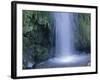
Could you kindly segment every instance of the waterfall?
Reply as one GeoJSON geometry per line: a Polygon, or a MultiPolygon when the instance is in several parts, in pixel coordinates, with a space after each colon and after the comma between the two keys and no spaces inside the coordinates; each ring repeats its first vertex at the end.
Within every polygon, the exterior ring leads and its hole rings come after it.
{"type": "Polygon", "coordinates": [[[55,45],[56,43],[55,48],[55,56],[51,58],[46,61],[43,62],[38,65],[37,64],[37,68],[48,68],[63,67],[70,67],[79,66],[83,66],[90,65],[90,55],[84,54],[77,54],[77,51],[75,50],[74,43],[74,26],[75,28],[74,21],[74,17],[73,15],[74,13],[54,12],[52,15],[54,19],[55,33],[56,34],[55,37],[55,45]]]}
{"type": "Polygon", "coordinates": [[[73,38],[72,40],[73,36],[73,28],[72,30],[73,26],[73,14],[71,13],[60,13],[62,12],[59,13],[55,12],[54,15],[55,22],[56,32],[56,56],[61,56],[59,57],[64,56],[68,56],[72,54],[74,50],[73,43],[73,38]]]}

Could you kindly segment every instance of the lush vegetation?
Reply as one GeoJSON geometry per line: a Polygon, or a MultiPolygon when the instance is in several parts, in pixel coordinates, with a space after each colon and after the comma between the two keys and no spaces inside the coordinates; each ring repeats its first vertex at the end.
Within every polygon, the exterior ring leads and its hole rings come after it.
{"type": "MultiPolygon", "coordinates": [[[[29,62],[32,63],[32,67],[30,68],[35,68],[37,64],[38,64],[43,61],[47,60],[52,57],[54,56],[55,52],[54,53],[55,45],[55,33],[54,20],[52,16],[52,12],[38,11],[27,10],[23,10],[23,69],[27,69],[29,68],[28,65],[29,62]]],[[[75,13],[74,16],[75,27],[74,28],[75,37],[73,41],[74,41],[76,50],[80,51],[84,51],[85,52],[90,53],[90,25],[91,27],[90,22],[90,14],[79,13],[75,13]]]]}
{"type": "Polygon", "coordinates": [[[53,26],[52,22],[53,20],[51,16],[51,13],[47,12],[35,11],[24,10],[23,13],[23,68],[27,68],[28,62],[34,63],[33,64],[33,68],[34,68],[36,64],[40,63],[42,61],[46,60],[52,56],[53,56],[50,51],[51,51],[51,45],[53,48],[53,42],[54,42],[52,37],[53,33],[52,34],[53,29],[52,26],[53,26]]]}
{"type": "Polygon", "coordinates": [[[74,31],[75,35],[73,36],[75,36],[74,40],[75,42],[75,46],[76,50],[80,51],[84,51],[88,53],[90,53],[90,49],[91,45],[90,42],[91,44],[90,37],[91,36],[90,32],[91,34],[90,29],[91,24],[90,21],[91,21],[90,14],[82,13],[78,13],[74,15],[75,22],[74,20],[75,24],[74,31]]]}

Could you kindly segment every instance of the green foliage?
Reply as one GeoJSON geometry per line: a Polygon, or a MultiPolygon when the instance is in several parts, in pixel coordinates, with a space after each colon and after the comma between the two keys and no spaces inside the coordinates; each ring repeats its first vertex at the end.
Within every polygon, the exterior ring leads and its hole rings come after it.
{"type": "MultiPolygon", "coordinates": [[[[24,64],[28,62],[32,62],[30,63],[34,62],[36,64],[40,62],[48,59],[50,54],[51,42],[52,42],[51,39],[52,32],[51,34],[52,29],[52,25],[51,20],[52,20],[50,12],[49,13],[47,12],[39,11],[23,10],[23,53],[24,57],[23,60],[23,64],[24,64]],[[27,59],[27,62],[24,61],[27,59]]],[[[28,65],[23,65],[23,68],[27,68],[28,67],[24,67],[28,65]]]]}
{"type": "Polygon", "coordinates": [[[83,51],[90,52],[90,45],[91,47],[90,42],[90,35],[91,37],[90,33],[91,27],[90,29],[91,24],[90,26],[91,22],[90,24],[91,19],[90,18],[90,14],[83,13],[79,13],[74,15],[75,17],[75,27],[76,25],[75,34],[75,46],[77,50],[83,51]]]}

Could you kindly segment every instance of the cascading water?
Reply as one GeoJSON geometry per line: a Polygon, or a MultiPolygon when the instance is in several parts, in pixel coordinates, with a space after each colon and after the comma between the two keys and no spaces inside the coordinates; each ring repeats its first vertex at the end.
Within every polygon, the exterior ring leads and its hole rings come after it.
{"type": "Polygon", "coordinates": [[[55,38],[56,36],[55,44],[56,42],[55,51],[57,53],[53,53],[55,54],[55,57],[49,59],[49,60],[42,62],[38,65],[37,64],[37,68],[45,68],[60,67],[70,67],[79,66],[83,66],[88,65],[88,64],[90,61],[90,55],[82,54],[84,55],[80,54],[79,55],[75,53],[78,53],[75,51],[74,42],[73,44],[74,40],[74,32],[73,28],[75,27],[74,22],[74,18],[73,14],[75,13],[70,13],[58,12],[54,12],[52,15],[54,19],[55,29],[56,29],[55,34],[56,34],[55,38]]]}
{"type": "Polygon", "coordinates": [[[74,25],[73,18],[74,20],[73,13],[62,13],[64,12],[60,13],[62,12],[58,13],[60,12],[56,12],[54,13],[53,14],[53,15],[55,23],[56,31],[55,30],[56,36],[56,41],[55,39],[56,45],[56,49],[55,53],[56,51],[55,58],[52,60],[58,63],[64,63],[68,62],[66,63],[74,61],[75,57],[75,51],[73,43],[74,42],[73,39],[74,41],[73,36],[73,29],[74,25]]]}
{"type": "Polygon", "coordinates": [[[63,56],[67,56],[71,55],[74,51],[73,43],[72,39],[73,41],[72,37],[73,39],[73,28],[72,30],[73,26],[73,14],[71,13],[54,13],[55,22],[56,30],[56,56],[61,56],[59,57],[63,56]]]}

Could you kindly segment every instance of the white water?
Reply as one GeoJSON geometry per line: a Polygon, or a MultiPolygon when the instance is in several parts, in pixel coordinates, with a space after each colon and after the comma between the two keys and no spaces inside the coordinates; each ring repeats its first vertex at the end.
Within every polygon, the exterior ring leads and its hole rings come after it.
{"type": "Polygon", "coordinates": [[[73,38],[72,40],[73,36],[73,14],[71,13],[54,13],[55,23],[56,21],[55,25],[56,23],[55,27],[56,25],[56,56],[60,56],[60,57],[72,55],[72,54],[74,51],[73,42],[73,38]]]}

